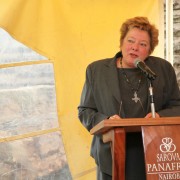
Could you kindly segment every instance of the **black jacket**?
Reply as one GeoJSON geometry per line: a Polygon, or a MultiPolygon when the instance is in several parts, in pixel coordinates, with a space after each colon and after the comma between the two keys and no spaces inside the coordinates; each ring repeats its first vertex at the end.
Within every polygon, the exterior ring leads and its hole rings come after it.
{"type": "MultiPolygon", "coordinates": [[[[119,86],[118,81],[118,76],[116,66],[116,62],[117,54],[114,58],[110,58],[97,61],[90,64],[87,68],[86,75],[86,79],[82,93],[81,100],[80,104],[78,108],[79,112],[79,118],[81,122],[87,129],[89,131],[97,124],[101,121],[108,118],[110,116],[115,114],[119,114],[119,110],[121,106],[121,95],[119,86]]],[[[160,114],[160,116],[165,117],[180,116],[180,93],[179,88],[177,84],[176,76],[173,68],[169,62],[163,59],[156,57],[150,56],[144,61],[157,76],[157,78],[153,82],[153,88],[155,107],[156,112],[160,114]]],[[[91,155],[99,166],[102,171],[108,174],[112,174],[112,160],[110,147],[109,143],[104,144],[102,141],[101,135],[93,136],[93,140],[91,148],[91,155]]],[[[149,108],[147,111],[147,113],[151,111],[150,107],[150,103],[148,99],[148,104],[149,108]]],[[[121,115],[123,116],[123,106],[121,111],[122,111],[121,115]]]]}

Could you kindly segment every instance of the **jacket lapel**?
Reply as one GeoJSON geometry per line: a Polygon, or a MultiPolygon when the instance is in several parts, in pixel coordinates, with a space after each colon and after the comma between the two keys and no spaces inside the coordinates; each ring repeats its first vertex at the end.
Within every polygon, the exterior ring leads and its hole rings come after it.
{"type": "Polygon", "coordinates": [[[120,103],[121,100],[119,99],[121,99],[120,94],[120,90],[118,76],[116,64],[116,56],[113,60],[106,64],[104,65],[106,66],[105,69],[105,75],[107,86],[112,94],[119,103],[120,103]]]}

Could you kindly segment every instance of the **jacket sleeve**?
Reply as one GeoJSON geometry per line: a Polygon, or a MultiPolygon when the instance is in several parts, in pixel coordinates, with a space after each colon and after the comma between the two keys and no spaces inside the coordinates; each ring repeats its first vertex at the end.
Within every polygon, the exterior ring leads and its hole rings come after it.
{"type": "Polygon", "coordinates": [[[86,73],[86,78],[84,86],[82,91],[80,104],[78,107],[78,116],[81,122],[86,128],[89,131],[97,124],[101,121],[108,118],[108,116],[99,112],[98,113],[97,102],[98,100],[94,98],[93,77],[92,68],[90,64],[87,68],[86,73]]]}
{"type": "Polygon", "coordinates": [[[169,66],[169,68],[167,72],[165,73],[168,73],[167,79],[166,80],[168,89],[167,94],[167,98],[168,96],[166,103],[162,109],[163,110],[158,111],[159,115],[163,117],[171,117],[180,116],[180,92],[177,81],[175,72],[172,66],[169,66]]]}

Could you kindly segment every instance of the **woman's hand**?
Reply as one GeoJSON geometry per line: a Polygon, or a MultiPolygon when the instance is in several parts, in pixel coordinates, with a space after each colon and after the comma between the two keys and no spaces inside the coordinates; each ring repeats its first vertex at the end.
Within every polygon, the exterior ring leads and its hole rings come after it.
{"type": "Polygon", "coordinates": [[[109,119],[121,119],[119,115],[112,115],[114,116],[110,116],[109,119]]]}
{"type": "MultiPolygon", "coordinates": [[[[148,113],[145,117],[146,118],[152,118],[152,113],[148,113]]],[[[157,113],[155,113],[155,118],[160,118],[160,115],[157,113]]]]}

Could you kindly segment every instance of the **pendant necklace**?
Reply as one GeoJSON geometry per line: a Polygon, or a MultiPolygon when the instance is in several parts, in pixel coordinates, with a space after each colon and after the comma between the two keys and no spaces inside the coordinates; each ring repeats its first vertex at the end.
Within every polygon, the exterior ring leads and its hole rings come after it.
{"type": "Polygon", "coordinates": [[[142,75],[141,73],[141,78],[139,79],[137,88],[135,89],[132,84],[128,78],[126,73],[123,67],[122,62],[122,58],[120,58],[120,66],[122,70],[122,72],[125,78],[127,83],[128,83],[131,88],[132,92],[134,93],[134,97],[132,98],[132,102],[133,100],[136,104],[138,101],[141,102],[140,98],[139,98],[137,93],[138,93],[142,79],[142,75]]]}

